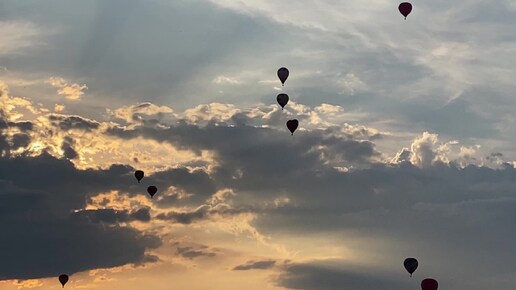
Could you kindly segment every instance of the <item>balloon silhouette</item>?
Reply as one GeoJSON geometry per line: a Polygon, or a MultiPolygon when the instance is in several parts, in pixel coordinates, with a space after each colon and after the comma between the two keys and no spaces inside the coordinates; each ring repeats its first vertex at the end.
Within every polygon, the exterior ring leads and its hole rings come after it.
{"type": "Polygon", "coordinates": [[[58,278],[60,282],[60,284],[61,282],[63,289],[66,283],[67,283],[69,279],[68,275],[64,274],[61,274],[58,278]]]}
{"type": "Polygon", "coordinates": [[[136,178],[138,181],[139,184],[140,182],[144,176],[144,172],[140,170],[136,170],[134,174],[136,178]]]}
{"type": "Polygon", "coordinates": [[[438,282],[435,280],[430,278],[426,278],[421,282],[421,286],[422,290],[437,290],[438,288],[438,282]]]}
{"type": "Polygon", "coordinates": [[[398,8],[400,12],[405,18],[406,21],[406,17],[410,14],[412,10],[412,6],[411,3],[405,2],[404,2],[400,4],[398,8]]]}
{"type": "Polygon", "coordinates": [[[284,85],[284,84],[287,79],[289,75],[289,70],[287,68],[283,67],[282,66],[279,70],[278,68],[277,74],[282,84],[283,87],[284,85]]]}
{"type": "Polygon", "coordinates": [[[289,99],[288,95],[283,93],[282,93],[277,96],[277,101],[282,108],[283,111],[284,106],[288,103],[289,99]]]}
{"type": "Polygon", "coordinates": [[[404,265],[405,269],[409,272],[410,276],[411,278],[412,276],[412,275],[416,270],[418,266],[418,262],[417,259],[413,258],[408,258],[404,260],[404,265]]]}
{"type": "Polygon", "coordinates": [[[296,119],[291,120],[287,121],[286,126],[287,124],[287,127],[290,131],[292,135],[292,137],[295,130],[296,130],[299,124],[298,120],[296,119]]]}
{"type": "Polygon", "coordinates": [[[147,191],[151,197],[151,198],[155,195],[157,191],[157,187],[153,186],[149,186],[147,189],[147,191]]]}

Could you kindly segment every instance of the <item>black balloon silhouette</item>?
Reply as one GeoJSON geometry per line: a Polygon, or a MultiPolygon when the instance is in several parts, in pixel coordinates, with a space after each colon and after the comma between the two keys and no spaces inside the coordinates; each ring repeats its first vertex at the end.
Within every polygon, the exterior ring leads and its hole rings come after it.
{"type": "Polygon", "coordinates": [[[144,176],[144,172],[140,170],[136,170],[134,174],[135,176],[138,181],[139,184],[140,182],[143,178],[144,176]]]}
{"type": "Polygon", "coordinates": [[[416,270],[418,267],[418,263],[417,259],[413,258],[408,258],[404,260],[404,265],[405,269],[409,272],[410,276],[411,278],[412,276],[412,275],[416,270]]]}
{"type": "Polygon", "coordinates": [[[151,197],[151,198],[155,195],[157,191],[157,187],[153,186],[149,186],[147,189],[147,191],[151,197]]]}
{"type": "Polygon", "coordinates": [[[412,10],[412,6],[411,3],[405,2],[404,2],[400,4],[398,8],[400,12],[405,18],[406,21],[406,17],[410,14],[412,10]]]}
{"type": "Polygon", "coordinates": [[[422,290],[437,290],[438,288],[438,282],[435,280],[431,278],[427,278],[423,280],[422,279],[421,286],[422,290]]]}
{"type": "Polygon", "coordinates": [[[64,274],[61,274],[58,279],[59,279],[60,283],[61,283],[63,288],[64,288],[64,285],[68,282],[69,278],[68,275],[64,274]]]}
{"type": "Polygon", "coordinates": [[[299,123],[297,119],[295,119],[287,121],[286,126],[287,124],[287,127],[290,131],[292,135],[292,137],[294,132],[297,128],[299,123]]]}
{"type": "Polygon", "coordinates": [[[282,66],[279,70],[278,68],[277,74],[282,84],[283,87],[284,85],[284,84],[287,79],[289,75],[289,70],[287,68],[283,67],[282,66]]]}
{"type": "Polygon", "coordinates": [[[289,99],[289,96],[286,94],[282,93],[277,96],[277,101],[282,108],[283,111],[284,106],[288,103],[289,99]]]}

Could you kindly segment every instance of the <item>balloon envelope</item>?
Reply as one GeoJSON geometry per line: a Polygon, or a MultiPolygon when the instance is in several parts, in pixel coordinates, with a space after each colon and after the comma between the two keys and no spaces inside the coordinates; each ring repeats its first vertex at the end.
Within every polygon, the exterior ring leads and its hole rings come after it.
{"type": "Polygon", "coordinates": [[[155,195],[157,191],[157,187],[153,186],[149,186],[147,189],[147,191],[151,197],[151,198],[155,195]]]}
{"type": "Polygon", "coordinates": [[[289,99],[288,95],[283,93],[282,93],[277,96],[277,101],[282,108],[282,110],[287,103],[288,103],[289,99]]]}
{"type": "Polygon", "coordinates": [[[404,260],[404,266],[405,268],[409,273],[411,277],[413,273],[414,273],[418,266],[418,262],[417,259],[413,258],[408,258],[404,260]]]}
{"type": "Polygon", "coordinates": [[[68,275],[64,274],[61,274],[58,279],[59,279],[59,280],[63,287],[64,289],[64,285],[68,282],[69,278],[68,275]]]}
{"type": "Polygon", "coordinates": [[[288,122],[286,123],[287,127],[290,131],[293,136],[294,131],[297,129],[299,123],[297,119],[293,119],[293,120],[286,121],[288,122]]]}
{"type": "Polygon", "coordinates": [[[139,184],[141,180],[144,176],[144,172],[140,170],[136,170],[134,174],[136,178],[138,181],[139,184]]]}
{"type": "Polygon", "coordinates": [[[277,74],[283,86],[289,75],[289,70],[287,68],[283,67],[282,67],[278,70],[277,74]]]}
{"type": "Polygon", "coordinates": [[[411,12],[412,10],[412,6],[411,4],[407,2],[404,2],[399,5],[399,10],[402,15],[406,18],[411,12]]]}
{"type": "Polygon", "coordinates": [[[421,282],[421,286],[422,290],[437,290],[438,288],[438,282],[435,280],[430,278],[426,278],[421,282]]]}

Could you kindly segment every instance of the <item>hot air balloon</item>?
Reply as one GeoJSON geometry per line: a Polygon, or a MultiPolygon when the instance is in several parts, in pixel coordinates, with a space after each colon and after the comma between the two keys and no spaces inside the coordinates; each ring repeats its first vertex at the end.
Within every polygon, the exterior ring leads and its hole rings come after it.
{"type": "Polygon", "coordinates": [[[292,135],[292,137],[295,130],[296,130],[299,124],[298,120],[296,119],[291,120],[287,121],[286,126],[287,124],[287,127],[290,131],[292,135]]]}
{"type": "Polygon", "coordinates": [[[69,280],[69,276],[65,274],[61,274],[58,278],[60,282],[60,284],[61,282],[63,289],[65,285],[68,281],[69,280]]]}
{"type": "Polygon", "coordinates": [[[404,260],[404,265],[405,269],[409,272],[410,276],[411,278],[412,276],[412,275],[416,270],[418,266],[418,262],[417,259],[413,258],[408,258],[404,260]]]}
{"type": "Polygon", "coordinates": [[[286,94],[282,93],[277,96],[277,101],[282,108],[283,111],[284,106],[288,103],[289,99],[289,96],[286,94]]]}
{"type": "Polygon", "coordinates": [[[412,9],[412,7],[411,3],[406,2],[402,2],[399,6],[398,8],[400,12],[405,18],[406,21],[406,17],[411,13],[412,9]]]}
{"type": "Polygon", "coordinates": [[[155,195],[157,191],[157,187],[153,186],[149,186],[147,189],[147,191],[151,197],[151,198],[155,195]]]}
{"type": "Polygon", "coordinates": [[[284,84],[287,79],[289,75],[289,70],[287,68],[283,67],[282,66],[279,70],[278,68],[277,74],[282,84],[283,87],[284,85],[284,84]]]}
{"type": "Polygon", "coordinates": [[[427,279],[422,280],[421,285],[422,290],[437,290],[438,288],[438,283],[436,280],[429,278],[425,278],[427,279]]]}
{"type": "Polygon", "coordinates": [[[134,174],[136,178],[138,181],[139,184],[140,182],[144,176],[144,172],[140,170],[136,170],[134,174]]]}

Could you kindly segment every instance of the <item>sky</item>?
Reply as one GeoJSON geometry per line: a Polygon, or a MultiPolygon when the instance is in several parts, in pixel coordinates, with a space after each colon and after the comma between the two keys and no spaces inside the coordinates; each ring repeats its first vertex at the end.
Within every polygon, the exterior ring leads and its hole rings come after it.
{"type": "Polygon", "coordinates": [[[71,275],[65,289],[158,290],[182,289],[267,290],[289,289],[318,290],[420,289],[420,281],[429,277],[438,280],[440,289],[515,289],[516,155],[514,127],[516,43],[514,35],[516,3],[502,0],[412,1],[413,9],[405,21],[398,10],[398,2],[379,0],[364,1],[306,0],[98,0],[80,1],[58,0],[1,0],[0,9],[0,289],[62,289],[57,278],[62,272],[71,275]],[[403,266],[404,258],[417,257],[419,266],[411,279],[403,266]],[[283,87],[276,74],[279,67],[287,67],[291,72],[283,87]],[[287,93],[291,99],[283,111],[275,100],[278,94],[287,93]],[[285,123],[298,118],[299,127],[292,137],[285,123]],[[151,200],[145,189],[153,184],[159,190],[151,200]],[[133,171],[144,170],[146,175],[138,184],[133,171]]]}

